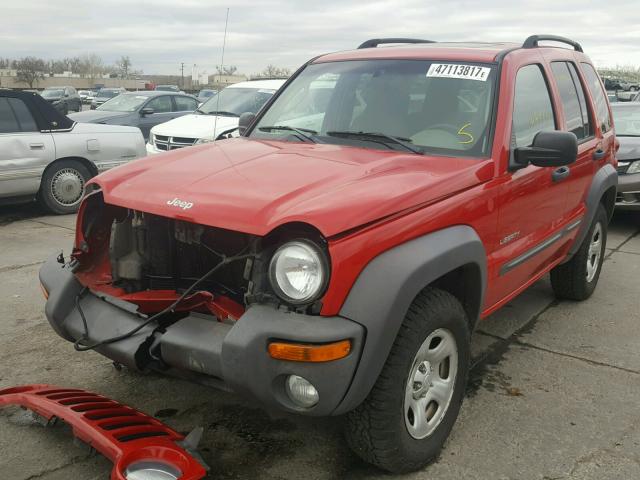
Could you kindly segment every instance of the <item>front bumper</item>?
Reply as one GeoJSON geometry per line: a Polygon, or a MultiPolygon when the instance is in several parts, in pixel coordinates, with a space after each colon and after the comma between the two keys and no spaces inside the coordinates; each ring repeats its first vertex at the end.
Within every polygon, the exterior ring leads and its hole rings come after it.
{"type": "MultiPolygon", "coordinates": [[[[320,317],[288,312],[264,305],[251,306],[234,324],[217,322],[208,317],[193,313],[166,328],[163,333],[154,331],[156,325],[148,325],[130,338],[95,348],[98,352],[117,362],[141,371],[152,369],[196,379],[206,380],[219,386],[258,400],[261,404],[294,412],[317,416],[331,415],[346,395],[357,367],[364,337],[364,328],[356,322],[340,317],[320,317]],[[272,358],[268,352],[268,344],[274,340],[287,342],[321,344],[345,340],[350,339],[353,347],[347,356],[338,360],[320,363],[285,361],[272,358]],[[302,376],[315,386],[319,394],[319,402],[311,409],[303,409],[295,405],[285,393],[285,382],[289,375],[302,376]]],[[[68,266],[61,265],[53,257],[40,269],[40,282],[49,295],[45,308],[46,316],[56,333],[69,341],[75,341],[85,334],[83,321],[75,303],[83,288],[68,266]]],[[[128,332],[143,322],[143,317],[136,312],[136,305],[89,291],[78,300],[87,322],[88,339],[84,343],[93,343],[128,332]]]]}
{"type": "Polygon", "coordinates": [[[640,210],[640,173],[635,173],[633,174],[625,174],[619,175],[618,180],[616,203],[616,209],[633,210],[640,210]]]}

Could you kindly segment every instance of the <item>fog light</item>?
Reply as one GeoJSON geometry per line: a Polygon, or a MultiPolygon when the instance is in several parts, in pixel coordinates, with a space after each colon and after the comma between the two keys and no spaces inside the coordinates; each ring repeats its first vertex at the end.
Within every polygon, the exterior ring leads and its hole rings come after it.
{"type": "Polygon", "coordinates": [[[319,395],[317,390],[309,381],[302,377],[295,375],[291,375],[287,378],[286,385],[286,392],[290,399],[297,405],[304,408],[310,408],[316,405],[319,400],[319,395]]]}
{"type": "Polygon", "coordinates": [[[178,480],[181,476],[181,472],[175,468],[165,464],[154,462],[139,462],[129,466],[125,472],[125,478],[128,480],[178,480]]]}

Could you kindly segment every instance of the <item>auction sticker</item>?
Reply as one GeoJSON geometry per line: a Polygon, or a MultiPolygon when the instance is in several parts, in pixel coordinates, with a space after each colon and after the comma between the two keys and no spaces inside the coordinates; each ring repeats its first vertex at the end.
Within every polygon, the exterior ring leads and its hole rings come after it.
{"type": "Polygon", "coordinates": [[[491,71],[491,67],[483,67],[465,64],[447,64],[433,63],[430,67],[426,75],[428,77],[455,78],[482,81],[486,81],[491,71]]]}

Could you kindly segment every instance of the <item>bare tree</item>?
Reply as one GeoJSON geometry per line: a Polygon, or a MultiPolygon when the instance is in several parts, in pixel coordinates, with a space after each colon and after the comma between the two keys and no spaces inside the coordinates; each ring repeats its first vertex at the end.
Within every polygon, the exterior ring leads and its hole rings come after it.
{"type": "Polygon", "coordinates": [[[28,84],[29,88],[33,88],[37,81],[44,78],[44,73],[47,69],[44,60],[34,57],[25,57],[15,62],[15,67],[17,71],[17,80],[28,84]]]}
{"type": "Polygon", "coordinates": [[[80,57],[79,72],[82,75],[93,80],[104,72],[104,68],[102,58],[95,54],[86,54],[80,57]]]}
{"type": "Polygon", "coordinates": [[[121,58],[116,62],[116,66],[120,77],[125,79],[129,77],[131,66],[131,62],[129,56],[121,56],[121,58]]]}
{"type": "Polygon", "coordinates": [[[290,77],[291,73],[290,69],[286,68],[279,67],[269,64],[263,71],[255,76],[257,78],[261,78],[268,77],[266,78],[283,77],[290,77]]]}
{"type": "Polygon", "coordinates": [[[231,66],[216,66],[216,71],[217,75],[234,75],[237,71],[238,70],[236,66],[229,65],[231,66]]]}

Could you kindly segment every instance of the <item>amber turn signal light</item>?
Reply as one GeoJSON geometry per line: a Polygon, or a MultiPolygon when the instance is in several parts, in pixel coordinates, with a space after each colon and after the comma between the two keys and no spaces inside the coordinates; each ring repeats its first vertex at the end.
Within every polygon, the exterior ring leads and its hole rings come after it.
{"type": "Polygon", "coordinates": [[[40,287],[44,296],[47,301],[49,297],[49,293],[48,292],[42,284],[43,283],[40,283],[40,287]]]}
{"type": "Polygon", "coordinates": [[[302,362],[326,362],[335,360],[346,357],[349,353],[351,349],[351,344],[350,340],[343,340],[337,342],[319,345],[278,342],[270,343],[268,349],[270,356],[275,359],[302,362]]]}

